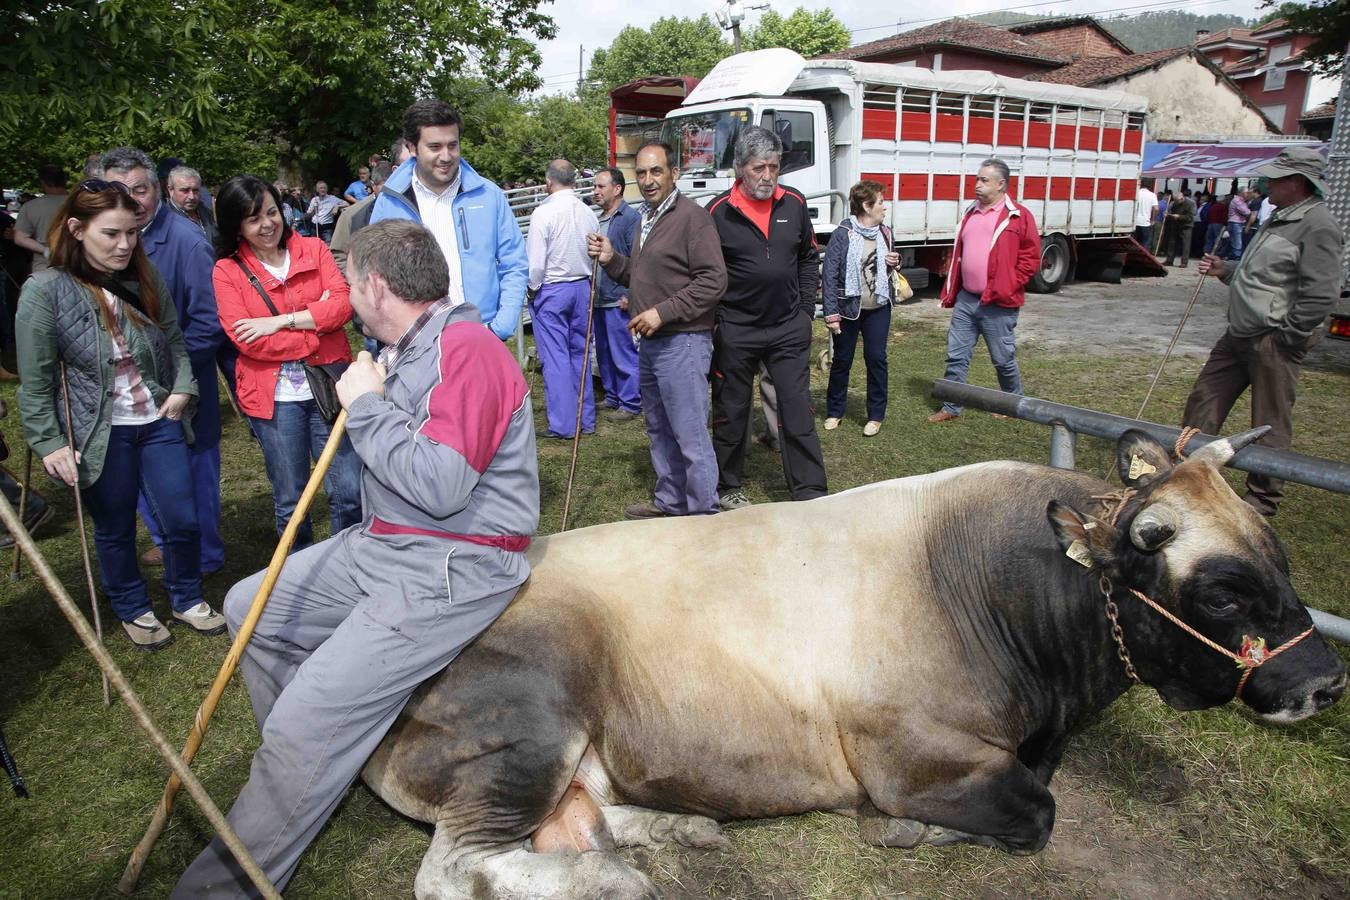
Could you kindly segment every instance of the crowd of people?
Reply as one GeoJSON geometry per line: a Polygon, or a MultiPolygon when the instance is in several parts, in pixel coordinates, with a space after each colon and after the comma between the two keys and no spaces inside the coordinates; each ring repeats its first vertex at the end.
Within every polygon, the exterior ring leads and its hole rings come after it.
{"type": "MultiPolygon", "coordinates": [[[[173,621],[205,634],[238,633],[263,573],[235,585],[219,613],[203,600],[202,577],[222,567],[228,543],[220,531],[221,381],[261,447],[280,535],[342,408],[350,420],[325,478],[333,537],[316,544],[306,521],[242,663],[263,741],[229,820],[271,879],[280,887],[417,685],[445,666],[504,609],[530,572],[525,552],[540,518],[536,443],[594,432],[600,395],[614,424],[643,420],[650,443],[653,494],[626,507],[626,519],[708,515],[749,506],[743,477],[748,449],[757,438],[778,450],[789,497],[805,501],[828,493],[825,457],[810,394],[810,346],[818,292],[834,351],[821,430],[836,431],[846,419],[850,373],[860,338],[866,371],[864,436],[881,432],[888,402],[887,341],[893,306],[907,296],[881,183],[864,179],[848,191],[849,212],[821,254],[804,196],[778,181],[784,145],[771,129],[745,127],[734,142],[735,185],[703,207],[679,192],[676,151],[655,140],[637,150],[635,176],[643,204],[630,207],[621,169],[598,170],[590,198],[577,193],[577,168],[562,158],[547,165],[542,196],[523,235],[504,192],[462,158],[459,113],[438,99],[410,105],[387,159],[376,154],[339,196],[319,181],[312,196],[246,173],[226,179],[210,197],[197,170],[123,146],[101,154],[73,189],[54,165],[38,170],[44,193],[20,209],[13,240],[33,256],[14,319],[24,437],[52,478],[79,490],[92,517],[101,584],[130,641],[146,650],[166,647],[174,637],[152,608],[141,564],[160,564],[173,621]],[[527,383],[504,342],[515,334],[527,303],[543,375],[544,428],[536,432],[527,383]],[[757,376],[770,432],[756,437],[752,409],[757,376]],[[150,530],[156,548],[137,558],[136,517],[150,530]],[[353,358],[347,325],[356,322],[367,348],[353,358]],[[593,332],[600,392],[586,376],[593,332]]],[[[1267,445],[1287,448],[1298,366],[1337,293],[1341,234],[1324,206],[1321,159],[1293,147],[1268,168],[1273,214],[1251,234],[1243,219],[1261,216],[1253,197],[1197,205],[1181,190],[1162,209],[1184,266],[1195,221],[1205,224],[1202,270],[1231,284],[1230,327],[1205,366],[1185,411],[1186,422],[1215,433],[1243,389],[1253,387],[1253,423],[1276,426],[1267,445]]],[[[975,199],[962,216],[940,302],[951,311],[945,376],[962,382],[982,336],[1004,392],[1022,392],[1014,335],[1027,284],[1040,266],[1040,234],[1031,212],[1008,193],[1008,165],[991,157],[975,172],[975,199]]],[[[174,897],[239,896],[248,881],[217,838],[185,873],[174,897]]],[[[1269,516],[1280,504],[1279,482],[1252,476],[1247,500],[1269,516]]],[[[947,403],[928,422],[952,422],[962,409],[947,403]]]]}

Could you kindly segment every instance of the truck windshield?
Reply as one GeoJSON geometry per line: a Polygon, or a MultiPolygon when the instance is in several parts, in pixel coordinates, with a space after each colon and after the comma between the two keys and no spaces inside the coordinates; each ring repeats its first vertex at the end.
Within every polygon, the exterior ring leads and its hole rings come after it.
{"type": "Polygon", "coordinates": [[[746,109],[734,109],[677,116],[665,119],[661,132],[662,140],[674,148],[682,175],[712,175],[721,170],[730,170],[732,166],[734,144],[741,130],[750,124],[750,111],[746,109]]]}

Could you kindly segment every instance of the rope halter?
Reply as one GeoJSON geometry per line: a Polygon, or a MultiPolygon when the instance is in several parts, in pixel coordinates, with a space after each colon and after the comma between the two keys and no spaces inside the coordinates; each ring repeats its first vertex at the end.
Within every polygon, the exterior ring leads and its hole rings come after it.
{"type": "MultiPolygon", "coordinates": [[[[1234,699],[1241,699],[1243,691],[1253,671],[1301,642],[1314,632],[1316,626],[1311,626],[1273,650],[1269,650],[1265,639],[1244,634],[1239,651],[1235,653],[1202,634],[1150,597],[1136,589],[1130,587],[1129,592],[1177,627],[1209,648],[1229,658],[1243,671],[1234,694],[1234,699]]],[[[1112,597],[1113,586],[1108,576],[1102,575],[1099,581],[1099,587],[1105,599],[1107,616],[1111,623],[1111,634],[1128,677],[1135,683],[1142,683],[1124,641],[1123,631],[1118,621],[1118,608],[1112,597]]]]}

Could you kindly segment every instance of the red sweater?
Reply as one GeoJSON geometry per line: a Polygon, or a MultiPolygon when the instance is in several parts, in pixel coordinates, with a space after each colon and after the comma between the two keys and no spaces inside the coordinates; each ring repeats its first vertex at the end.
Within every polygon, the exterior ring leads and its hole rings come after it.
{"type": "MultiPolygon", "coordinates": [[[[1023,305],[1025,286],[1040,267],[1041,242],[1034,219],[1026,208],[1005,195],[989,252],[987,285],[981,296],[981,303],[1016,308],[1023,305]]],[[[949,308],[955,305],[957,294],[961,287],[961,256],[966,249],[963,241],[966,220],[974,209],[973,204],[962,220],[948,274],[941,293],[942,306],[949,308]]],[[[970,252],[979,252],[978,248],[971,247],[970,252]]]]}
{"type": "Polygon", "coordinates": [[[238,257],[258,279],[280,315],[307,310],[313,315],[318,331],[284,329],[246,345],[235,339],[234,323],[240,319],[272,316],[271,312],[233,258],[217,260],[212,274],[220,324],[239,350],[236,372],[239,405],[247,415],[269,420],[273,414],[275,386],[282,362],[296,360],[317,364],[350,361],[352,357],[344,325],[352,316],[348,287],[327,246],[319,239],[292,234],[286,243],[291,262],[284,285],[265,269],[245,242],[241,242],[238,257]],[[330,293],[326,300],[318,302],[325,290],[330,293]]]}

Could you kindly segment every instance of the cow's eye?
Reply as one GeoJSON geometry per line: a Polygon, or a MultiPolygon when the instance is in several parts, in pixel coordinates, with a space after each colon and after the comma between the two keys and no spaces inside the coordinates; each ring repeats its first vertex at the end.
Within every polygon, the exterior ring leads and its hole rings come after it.
{"type": "Polygon", "coordinates": [[[1216,594],[1205,597],[1204,604],[1209,611],[1215,614],[1220,615],[1231,613],[1237,609],[1238,605],[1234,598],[1228,594],[1216,594]]]}

